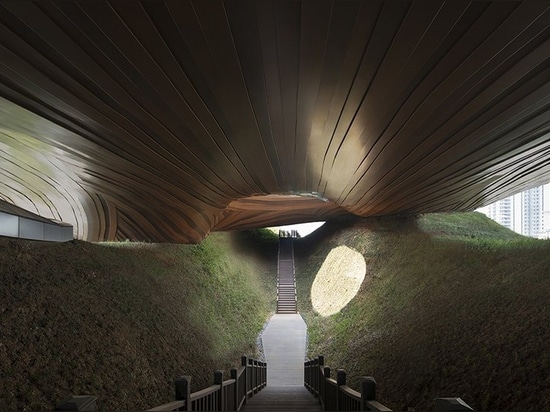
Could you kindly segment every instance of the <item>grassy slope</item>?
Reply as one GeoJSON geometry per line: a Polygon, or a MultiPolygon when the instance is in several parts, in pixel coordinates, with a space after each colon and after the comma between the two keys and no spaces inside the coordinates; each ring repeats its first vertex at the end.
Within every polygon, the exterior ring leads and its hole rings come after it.
{"type": "Polygon", "coordinates": [[[275,255],[271,254],[266,261],[233,245],[243,244],[234,234],[215,233],[201,244],[193,246],[137,244],[91,244],[77,241],[64,244],[54,244],[0,239],[0,410],[50,409],[72,394],[91,394],[99,396],[97,408],[111,410],[134,410],[147,408],[173,400],[173,378],[182,374],[192,375],[192,389],[196,390],[211,384],[214,369],[231,369],[243,354],[254,355],[256,337],[272,307],[273,296],[266,293],[266,284],[274,283],[275,255]]]}
{"type": "Polygon", "coordinates": [[[379,219],[342,223],[324,228],[318,235],[297,241],[297,267],[300,309],[309,324],[310,356],[325,355],[329,366],[347,369],[349,386],[358,388],[358,376],[371,375],[377,379],[379,400],[394,409],[433,410],[433,399],[438,396],[460,396],[477,410],[550,410],[550,349],[550,242],[525,238],[503,228],[478,213],[469,214],[427,215],[414,220],[379,219]],[[367,261],[367,276],[358,294],[340,313],[324,318],[313,313],[308,293],[316,273],[331,248],[343,244],[360,251],[367,261]]]}

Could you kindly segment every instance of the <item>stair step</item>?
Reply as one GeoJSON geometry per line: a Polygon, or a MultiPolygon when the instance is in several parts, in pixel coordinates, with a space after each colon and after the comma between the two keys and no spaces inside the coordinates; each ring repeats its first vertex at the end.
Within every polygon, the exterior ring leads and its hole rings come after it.
{"type": "MultiPolygon", "coordinates": [[[[278,270],[277,289],[277,313],[284,314],[297,314],[297,309],[296,283],[295,276],[295,269],[293,257],[293,244],[291,240],[281,238],[279,244],[278,270]]],[[[265,405],[261,410],[276,410],[280,407],[276,405],[274,409],[272,409],[272,405],[265,405]]]]}

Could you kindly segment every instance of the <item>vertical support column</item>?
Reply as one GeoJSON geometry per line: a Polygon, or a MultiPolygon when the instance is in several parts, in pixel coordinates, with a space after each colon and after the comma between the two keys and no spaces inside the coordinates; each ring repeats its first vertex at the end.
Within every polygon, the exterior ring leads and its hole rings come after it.
{"type": "Polygon", "coordinates": [[[346,385],[346,374],[345,370],[341,369],[338,369],[337,372],[336,382],[337,382],[336,406],[336,411],[345,410],[345,405],[341,405],[340,387],[346,385]]]}
{"type": "Polygon", "coordinates": [[[368,411],[367,401],[373,400],[372,401],[376,400],[376,382],[374,377],[368,376],[363,376],[361,382],[361,411],[368,411]]]}
{"type": "Polygon", "coordinates": [[[223,385],[223,371],[219,370],[218,370],[214,372],[214,385],[219,385],[218,391],[219,393],[216,404],[217,402],[216,408],[217,406],[217,411],[221,411],[225,410],[223,406],[224,406],[223,385]]]}
{"type": "Polygon", "coordinates": [[[328,367],[324,367],[323,372],[322,381],[320,389],[321,394],[320,397],[323,407],[323,409],[326,409],[327,405],[326,383],[326,379],[330,379],[331,373],[331,369],[328,367]]]}
{"type": "Polygon", "coordinates": [[[249,377],[248,375],[249,381],[249,386],[248,390],[252,393],[250,395],[251,397],[254,395],[256,379],[255,377],[256,373],[256,371],[254,367],[254,360],[252,359],[248,359],[249,366],[248,367],[249,377]]]}
{"type": "Polygon", "coordinates": [[[315,367],[313,371],[312,377],[314,381],[315,388],[318,395],[316,396],[319,396],[321,382],[320,381],[320,370],[324,368],[324,356],[320,356],[319,355],[317,364],[315,367]]]}
{"type": "Polygon", "coordinates": [[[185,401],[182,410],[185,411],[189,411],[192,409],[191,406],[190,396],[191,392],[190,386],[191,382],[191,376],[181,376],[175,379],[175,400],[181,400],[185,401]]]}
{"type": "Polygon", "coordinates": [[[233,397],[233,403],[230,405],[228,405],[231,411],[236,411],[238,410],[239,402],[240,402],[239,395],[239,387],[238,374],[238,370],[234,368],[230,370],[230,378],[234,380],[233,397]]]}
{"type": "Polygon", "coordinates": [[[242,356],[241,359],[241,364],[244,368],[243,372],[245,376],[244,381],[244,403],[243,405],[247,403],[247,395],[249,384],[248,364],[248,360],[247,356],[242,356]]]}
{"type": "Polygon", "coordinates": [[[260,379],[260,372],[258,362],[258,360],[253,360],[254,376],[254,390],[253,394],[255,394],[259,391],[260,379]]]}
{"type": "Polygon", "coordinates": [[[311,362],[310,360],[304,362],[304,386],[309,389],[310,383],[309,375],[309,371],[310,367],[309,366],[311,362]]]}
{"type": "Polygon", "coordinates": [[[267,362],[262,362],[262,388],[266,386],[267,386],[267,362]]]}

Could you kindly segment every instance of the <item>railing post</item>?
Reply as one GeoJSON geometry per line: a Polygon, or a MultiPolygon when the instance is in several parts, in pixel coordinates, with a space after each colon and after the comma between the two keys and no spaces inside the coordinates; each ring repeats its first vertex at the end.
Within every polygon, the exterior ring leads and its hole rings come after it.
{"type": "Polygon", "coordinates": [[[308,367],[309,361],[305,361],[304,364],[304,386],[308,387],[308,367]]]}
{"type": "Polygon", "coordinates": [[[328,378],[329,380],[331,375],[331,371],[330,367],[324,367],[323,372],[322,381],[321,385],[323,386],[319,389],[323,392],[322,393],[321,397],[323,408],[326,408],[327,403],[326,394],[326,381],[328,378]]]}
{"type": "Polygon", "coordinates": [[[222,411],[224,410],[223,405],[224,405],[223,392],[223,372],[222,370],[218,370],[214,372],[214,385],[219,385],[218,392],[219,390],[219,395],[217,401],[216,410],[218,411],[222,411]]]}
{"type": "Polygon", "coordinates": [[[240,402],[239,397],[239,390],[238,373],[238,369],[234,368],[230,370],[230,378],[234,380],[234,398],[233,405],[230,405],[231,409],[231,411],[237,411],[239,402],[240,402]]]}
{"type": "Polygon", "coordinates": [[[324,356],[320,356],[319,355],[317,364],[315,367],[312,372],[313,372],[312,376],[317,394],[317,396],[319,396],[320,386],[321,384],[320,379],[320,375],[319,371],[324,367],[324,356]]]}
{"type": "Polygon", "coordinates": [[[341,369],[338,369],[337,372],[336,382],[337,382],[336,406],[336,408],[337,412],[338,411],[342,410],[343,405],[340,405],[340,387],[346,385],[346,374],[345,370],[341,369]]]}
{"type": "Polygon", "coordinates": [[[258,360],[254,360],[253,362],[255,373],[254,372],[255,379],[254,394],[258,393],[260,377],[260,372],[258,364],[258,360]]]}
{"type": "Polygon", "coordinates": [[[249,383],[249,387],[247,390],[248,392],[248,389],[251,393],[251,397],[254,396],[254,387],[256,380],[255,381],[255,377],[254,360],[252,359],[248,359],[249,367],[249,377],[248,381],[249,383]]]}
{"type": "Polygon", "coordinates": [[[311,384],[309,377],[309,366],[311,361],[309,360],[304,362],[304,384],[306,387],[306,388],[310,389],[310,382],[311,384]]]}
{"type": "Polygon", "coordinates": [[[249,374],[250,379],[249,382],[250,384],[249,391],[251,391],[251,395],[249,396],[253,397],[254,395],[254,389],[256,380],[255,375],[256,371],[254,367],[254,359],[249,358],[248,360],[249,364],[249,374]]]}
{"type": "Polygon", "coordinates": [[[245,376],[244,379],[244,393],[245,397],[244,400],[244,404],[248,403],[247,402],[248,381],[249,379],[248,370],[248,360],[247,356],[242,356],[241,359],[241,364],[244,368],[243,372],[245,376]]]}
{"type": "Polygon", "coordinates": [[[361,411],[368,411],[367,401],[373,400],[372,401],[376,400],[376,382],[374,377],[368,376],[363,376],[361,382],[361,411]]]}
{"type": "Polygon", "coordinates": [[[311,360],[307,360],[304,364],[304,382],[306,386],[310,392],[314,393],[315,389],[314,380],[312,373],[312,372],[315,368],[315,366],[317,359],[313,359],[311,360]]]}
{"type": "Polygon", "coordinates": [[[191,411],[190,399],[191,389],[190,391],[191,376],[181,376],[175,379],[175,400],[185,400],[184,404],[181,410],[186,411],[191,411]]]}

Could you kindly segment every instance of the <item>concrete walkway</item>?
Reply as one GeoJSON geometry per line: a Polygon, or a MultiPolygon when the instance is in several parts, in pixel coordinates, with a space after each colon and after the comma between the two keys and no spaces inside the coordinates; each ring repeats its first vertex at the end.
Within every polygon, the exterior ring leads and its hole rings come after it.
{"type": "Polygon", "coordinates": [[[305,357],[307,328],[305,323],[299,314],[274,314],[262,334],[262,343],[265,357],[267,364],[267,386],[303,386],[304,382],[304,373],[303,373],[305,357]]]}

